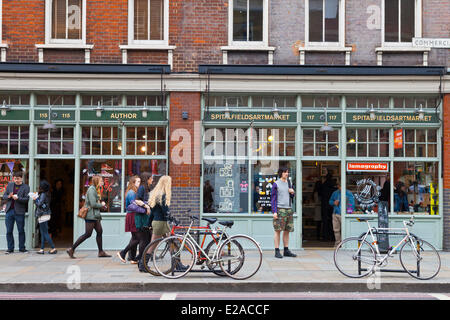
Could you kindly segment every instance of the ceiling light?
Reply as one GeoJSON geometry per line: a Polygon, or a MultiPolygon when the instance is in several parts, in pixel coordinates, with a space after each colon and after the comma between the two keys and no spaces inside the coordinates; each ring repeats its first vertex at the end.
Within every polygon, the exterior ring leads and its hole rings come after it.
{"type": "Polygon", "coordinates": [[[6,116],[8,110],[9,112],[10,108],[10,107],[6,105],[6,101],[4,99],[2,106],[0,107],[1,111],[1,114],[3,117],[6,116]]]}
{"type": "Polygon", "coordinates": [[[419,109],[416,109],[414,113],[417,114],[418,114],[419,118],[419,120],[423,120],[424,118],[424,112],[422,104],[420,104],[419,109]]]}
{"type": "Polygon", "coordinates": [[[368,113],[370,117],[371,120],[375,120],[376,119],[376,115],[377,109],[376,111],[374,107],[372,103],[370,109],[369,109],[365,112],[368,113]]]}
{"type": "Polygon", "coordinates": [[[101,105],[99,100],[98,105],[94,110],[96,111],[96,115],[97,117],[101,117],[102,113],[102,112],[104,109],[101,105]]]}

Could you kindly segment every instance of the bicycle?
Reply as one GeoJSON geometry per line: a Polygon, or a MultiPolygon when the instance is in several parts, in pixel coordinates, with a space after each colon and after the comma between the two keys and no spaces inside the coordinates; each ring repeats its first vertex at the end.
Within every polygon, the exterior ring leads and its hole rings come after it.
{"type": "MultiPolygon", "coordinates": [[[[402,267],[408,274],[417,279],[424,280],[428,280],[433,278],[439,273],[441,266],[441,262],[439,254],[435,248],[428,242],[409,232],[408,227],[414,226],[414,215],[408,220],[403,221],[404,228],[381,228],[371,227],[369,221],[375,218],[358,218],[358,222],[367,222],[368,228],[367,232],[359,237],[351,237],[343,240],[336,248],[334,254],[334,263],[338,270],[347,277],[356,278],[360,278],[368,275],[373,272],[375,266],[382,267],[386,265],[388,260],[401,245],[399,257],[402,267]],[[381,235],[399,235],[403,238],[394,246],[389,248],[383,257],[380,253],[379,246],[374,234],[381,235]],[[372,239],[371,244],[367,241],[369,234],[372,239]],[[391,232],[394,230],[400,230],[403,232],[391,232]]],[[[398,270],[393,270],[390,272],[398,272],[398,270]]]]}
{"type": "MultiPolygon", "coordinates": [[[[217,222],[218,218],[201,218],[208,223],[206,226],[201,226],[190,228],[199,236],[204,235],[201,244],[202,249],[208,234],[212,237],[212,239],[205,248],[205,253],[208,255],[216,249],[219,237],[223,232],[223,239],[226,239],[230,236],[223,230],[211,229],[211,225],[217,222]]],[[[145,247],[141,262],[149,273],[155,276],[160,276],[160,273],[155,270],[154,267],[152,257],[154,249],[159,242],[166,237],[162,237],[154,240],[145,247]]],[[[219,276],[225,276],[225,275],[216,264],[208,263],[207,259],[199,250],[196,265],[202,265],[202,269],[204,268],[203,264],[205,263],[209,270],[219,276]]],[[[188,226],[180,226],[178,220],[170,215],[170,212],[168,216],[168,221],[171,227],[170,236],[174,236],[177,231],[188,229],[188,226]]],[[[189,209],[185,211],[188,214],[191,210],[189,209]]],[[[195,219],[198,219],[194,216],[191,216],[195,219]]]]}
{"type": "Polygon", "coordinates": [[[213,229],[212,232],[219,232],[219,237],[218,242],[213,242],[216,246],[212,254],[205,252],[202,248],[195,240],[190,233],[194,220],[199,218],[190,216],[191,222],[184,235],[173,235],[163,239],[157,245],[154,251],[153,258],[153,263],[156,270],[163,276],[170,279],[174,279],[182,277],[191,271],[199,256],[197,249],[206,259],[206,264],[214,269],[218,265],[224,274],[234,279],[243,280],[253,276],[260,268],[262,261],[262,252],[258,243],[251,237],[244,235],[236,235],[223,239],[227,228],[232,228],[234,221],[219,221],[219,223],[226,228],[222,230],[213,229]],[[250,267],[250,271],[246,270],[250,267]]]}

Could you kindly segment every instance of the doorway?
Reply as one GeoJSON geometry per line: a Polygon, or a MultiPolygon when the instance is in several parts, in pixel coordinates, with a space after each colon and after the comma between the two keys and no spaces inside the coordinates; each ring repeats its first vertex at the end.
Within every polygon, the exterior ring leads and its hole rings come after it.
{"type": "Polygon", "coordinates": [[[302,168],[302,230],[303,237],[302,242],[302,246],[306,248],[333,248],[335,240],[332,225],[332,218],[333,208],[329,204],[329,200],[333,192],[337,189],[336,184],[337,178],[341,177],[340,162],[318,161],[302,161],[302,168]]]}
{"type": "MultiPolygon", "coordinates": [[[[63,160],[44,159],[36,161],[36,192],[38,189],[40,181],[45,180],[51,185],[51,210],[52,214],[49,223],[49,232],[57,248],[65,248],[71,246],[73,239],[73,231],[74,223],[73,219],[74,211],[74,188],[75,166],[74,160],[63,160]]],[[[35,247],[40,246],[39,228],[37,224],[36,228],[35,247]]]]}

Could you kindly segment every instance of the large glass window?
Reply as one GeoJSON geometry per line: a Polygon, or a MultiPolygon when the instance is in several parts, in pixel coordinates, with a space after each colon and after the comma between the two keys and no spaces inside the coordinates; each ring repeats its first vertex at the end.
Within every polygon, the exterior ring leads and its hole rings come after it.
{"type": "Polygon", "coordinates": [[[309,42],[339,42],[339,0],[309,0],[309,42]]]}
{"type": "Polygon", "coordinates": [[[29,154],[29,126],[0,126],[0,154],[29,154]]]}
{"type": "Polygon", "coordinates": [[[318,108],[322,109],[326,107],[329,108],[340,108],[340,100],[341,100],[339,96],[319,96],[305,95],[301,97],[302,101],[302,108],[318,108]]]}
{"type": "Polygon", "coordinates": [[[394,153],[396,157],[437,157],[437,129],[403,129],[403,144],[402,148],[396,149],[394,153]]]}
{"type": "Polygon", "coordinates": [[[85,159],[81,161],[80,195],[80,200],[82,203],[85,199],[87,190],[91,182],[92,177],[95,175],[99,175],[103,177],[104,185],[101,194],[101,200],[106,202],[108,212],[121,212],[121,201],[122,197],[121,190],[121,184],[122,160],[105,160],[85,159]]]}
{"type": "MultiPolygon", "coordinates": [[[[2,198],[7,187],[8,183],[12,182],[13,172],[23,172],[24,183],[29,183],[27,182],[28,174],[27,176],[28,168],[28,159],[0,159],[0,199],[2,198]]],[[[2,206],[1,211],[4,211],[6,204],[2,202],[2,206]]]]}
{"type": "Polygon", "coordinates": [[[6,103],[5,104],[5,105],[10,106],[29,106],[30,104],[30,95],[26,94],[0,94],[0,104],[6,103]]]}
{"type": "Polygon", "coordinates": [[[339,156],[339,131],[335,130],[330,132],[322,132],[318,129],[303,129],[303,156],[339,156]]]}
{"type": "Polygon", "coordinates": [[[264,0],[233,0],[233,41],[245,41],[249,42],[256,41],[263,41],[263,16],[264,0]]]}
{"type": "Polygon", "coordinates": [[[74,95],[38,95],[36,96],[37,100],[37,105],[40,106],[49,106],[51,105],[52,107],[65,106],[73,107],[75,106],[75,102],[76,96],[74,95]]]}
{"type": "Polygon", "coordinates": [[[127,127],[126,132],[127,155],[166,155],[166,127],[127,127]]]}
{"type": "Polygon", "coordinates": [[[74,128],[68,127],[62,128],[58,128],[51,130],[45,129],[41,127],[37,129],[37,154],[47,154],[51,155],[64,154],[74,154],[74,128]]]}
{"type": "Polygon", "coordinates": [[[375,158],[380,157],[389,157],[389,129],[347,129],[347,157],[371,157],[375,158]]]}
{"type": "Polygon", "coordinates": [[[416,214],[435,215],[439,215],[438,169],[438,162],[394,162],[394,210],[397,214],[412,213],[416,214]]]}
{"type": "Polygon", "coordinates": [[[120,134],[121,129],[117,127],[82,127],[82,155],[121,155],[122,145],[120,134]]]}
{"type": "Polygon", "coordinates": [[[123,106],[122,96],[118,95],[83,95],[82,98],[82,102],[83,106],[90,107],[96,107],[99,105],[105,107],[118,107],[123,106]]]}

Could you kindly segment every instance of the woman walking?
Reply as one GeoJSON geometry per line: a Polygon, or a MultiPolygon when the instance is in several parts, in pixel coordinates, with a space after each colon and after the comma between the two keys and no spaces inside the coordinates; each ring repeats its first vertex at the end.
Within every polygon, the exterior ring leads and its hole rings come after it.
{"type": "MultiPolygon", "coordinates": [[[[135,224],[135,212],[129,211],[128,208],[131,203],[136,200],[137,192],[141,182],[141,179],[136,175],[130,178],[126,191],[126,199],[125,197],[127,211],[125,225],[125,232],[131,232],[131,238],[127,246],[121,251],[117,252],[117,255],[122,262],[126,262],[125,258],[127,253],[135,251],[140,240],[138,231],[135,224]]],[[[130,260],[132,264],[137,264],[138,262],[134,256],[130,260]]]]}
{"type": "Polygon", "coordinates": [[[47,253],[56,255],[57,251],[53,242],[49,234],[49,228],[48,226],[51,213],[50,207],[51,205],[50,186],[48,182],[43,179],[40,183],[37,197],[33,199],[36,205],[36,209],[35,214],[38,219],[39,224],[39,228],[41,236],[41,249],[36,253],[40,254],[44,254],[45,240],[50,245],[52,249],[47,253]]]}
{"type": "Polygon", "coordinates": [[[83,242],[87,239],[91,237],[94,228],[96,232],[96,239],[98,250],[98,257],[112,257],[103,251],[102,242],[102,235],[101,216],[100,209],[106,205],[104,201],[101,201],[101,189],[103,185],[103,180],[101,176],[96,175],[92,179],[92,183],[88,189],[86,195],[86,201],[85,205],[89,208],[85,220],[85,233],[77,239],[77,241],[73,244],[71,248],[67,249],[66,251],[70,258],[74,258],[74,252],[77,247],[83,242]]]}
{"type": "Polygon", "coordinates": [[[141,258],[144,250],[150,241],[151,235],[149,228],[149,221],[150,209],[147,204],[149,199],[149,195],[151,191],[153,182],[153,178],[152,174],[148,172],[141,173],[141,183],[138,189],[136,197],[136,203],[139,205],[147,205],[146,208],[148,208],[147,212],[143,214],[135,213],[135,226],[138,231],[139,243],[139,254],[135,257],[138,262],[142,259],[141,258]]]}

